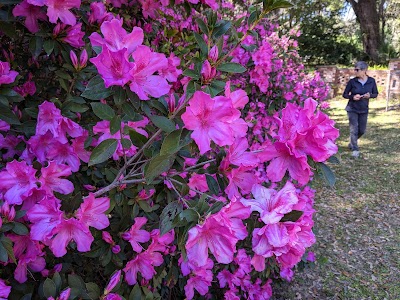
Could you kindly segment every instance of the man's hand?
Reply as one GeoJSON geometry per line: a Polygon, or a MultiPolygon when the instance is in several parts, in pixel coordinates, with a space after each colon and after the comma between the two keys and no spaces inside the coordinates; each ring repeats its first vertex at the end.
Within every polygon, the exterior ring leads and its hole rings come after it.
{"type": "Polygon", "coordinates": [[[362,98],[367,99],[371,98],[370,97],[370,93],[365,93],[367,94],[362,95],[362,98]]]}
{"type": "Polygon", "coordinates": [[[358,101],[363,97],[359,94],[355,94],[357,95],[354,95],[353,100],[358,101]]]}

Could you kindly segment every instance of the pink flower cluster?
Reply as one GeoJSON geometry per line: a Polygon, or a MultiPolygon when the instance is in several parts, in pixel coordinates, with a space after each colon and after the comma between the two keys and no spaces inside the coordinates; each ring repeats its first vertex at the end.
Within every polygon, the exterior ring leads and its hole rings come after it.
{"type": "Polygon", "coordinates": [[[101,54],[90,60],[97,68],[105,83],[106,88],[114,85],[123,86],[129,83],[130,89],[137,94],[141,100],[148,100],[149,96],[158,98],[168,93],[170,89],[167,79],[172,82],[177,80],[177,77],[181,72],[175,68],[179,63],[176,57],[172,57],[170,63],[164,54],[153,52],[149,47],[142,45],[144,36],[142,28],[134,27],[131,33],[128,34],[122,26],[124,21],[117,19],[102,22],[101,31],[104,37],[97,33],[93,33],[89,38],[93,47],[102,47],[101,54]],[[161,75],[155,75],[156,71],[161,75]]]}
{"type": "MultiPolygon", "coordinates": [[[[289,103],[281,112],[281,116],[277,115],[273,119],[271,124],[275,123],[276,131],[269,132],[276,141],[273,143],[268,142],[263,144],[266,146],[257,146],[263,149],[258,155],[261,160],[265,162],[270,161],[266,174],[269,179],[274,182],[280,182],[283,178],[287,171],[290,177],[296,180],[302,185],[306,184],[310,179],[313,174],[307,160],[307,156],[311,157],[314,161],[323,162],[336,153],[337,149],[335,142],[339,135],[339,131],[334,126],[334,122],[325,114],[319,111],[315,112],[317,107],[317,102],[309,98],[304,103],[304,107],[289,103]]],[[[261,137],[264,134],[260,133],[261,137]]]]}
{"type": "Polygon", "coordinates": [[[0,85],[5,84],[9,84],[14,82],[18,74],[18,72],[11,70],[10,69],[10,64],[7,62],[0,61],[0,85]]]}

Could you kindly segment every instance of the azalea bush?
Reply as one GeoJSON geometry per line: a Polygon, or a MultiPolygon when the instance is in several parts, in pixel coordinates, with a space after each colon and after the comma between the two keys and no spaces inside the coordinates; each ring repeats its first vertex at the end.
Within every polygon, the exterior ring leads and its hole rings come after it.
{"type": "Polygon", "coordinates": [[[335,161],[337,131],[328,116],[321,111],[328,90],[317,74],[307,74],[298,55],[294,29],[289,36],[278,36],[275,25],[268,22],[268,14],[275,9],[289,7],[288,1],[266,0],[236,7],[230,2],[207,0],[174,1],[132,0],[82,1],[78,0],[13,0],[0,3],[0,150],[0,299],[269,299],[272,294],[272,280],[292,279],[297,263],[315,259],[307,249],[316,241],[312,231],[314,191],[309,186],[315,175],[322,174],[332,186],[334,177],[325,161],[335,161]]]}

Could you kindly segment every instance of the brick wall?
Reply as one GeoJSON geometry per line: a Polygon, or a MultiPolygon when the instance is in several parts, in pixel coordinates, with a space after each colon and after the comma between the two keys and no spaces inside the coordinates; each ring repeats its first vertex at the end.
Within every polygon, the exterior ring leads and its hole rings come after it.
{"type": "MultiPolygon", "coordinates": [[[[367,75],[372,77],[376,80],[379,92],[379,97],[387,99],[400,95],[400,59],[394,59],[389,62],[389,70],[368,70],[367,75]]],[[[334,65],[318,66],[316,70],[320,73],[321,77],[331,88],[328,98],[333,98],[342,94],[348,81],[354,74],[353,68],[350,69],[346,68],[338,68],[334,65]]]]}

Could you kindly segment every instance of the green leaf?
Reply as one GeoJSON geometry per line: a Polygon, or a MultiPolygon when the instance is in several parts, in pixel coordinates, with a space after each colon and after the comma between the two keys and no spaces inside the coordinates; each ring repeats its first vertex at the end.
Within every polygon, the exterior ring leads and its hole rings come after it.
{"type": "Polygon", "coordinates": [[[151,160],[146,166],[144,171],[144,175],[147,182],[147,183],[151,183],[154,179],[162,173],[168,171],[171,167],[175,160],[175,155],[158,155],[151,159],[151,160]]]}
{"type": "Polygon", "coordinates": [[[231,22],[226,20],[220,20],[216,25],[216,26],[213,31],[212,36],[214,39],[218,39],[218,38],[223,36],[230,28],[231,26],[231,22]]]}
{"type": "Polygon", "coordinates": [[[4,236],[0,238],[1,242],[0,245],[5,249],[9,259],[14,263],[16,264],[17,263],[16,260],[13,250],[13,245],[12,241],[8,238],[4,236]]]}
{"type": "Polygon", "coordinates": [[[229,63],[224,63],[219,65],[217,68],[217,70],[225,72],[236,73],[242,73],[246,71],[247,69],[240,64],[236,63],[228,62],[229,63]]]}
{"type": "Polygon", "coordinates": [[[93,102],[89,104],[92,106],[92,107],[94,114],[102,120],[106,120],[110,121],[114,118],[115,114],[114,110],[109,106],[100,102],[93,102]]]}
{"type": "Polygon", "coordinates": [[[15,233],[19,235],[27,235],[29,232],[28,228],[23,224],[18,222],[14,222],[14,226],[12,230],[15,233]]]}
{"type": "Polygon", "coordinates": [[[199,18],[198,19],[197,17],[196,22],[198,25],[200,29],[203,33],[207,35],[209,34],[209,30],[207,26],[203,20],[199,18]]]}
{"type": "Polygon", "coordinates": [[[125,91],[122,87],[118,86],[114,88],[114,92],[113,99],[116,106],[120,107],[125,103],[127,96],[125,91]]]}
{"type": "Polygon", "coordinates": [[[56,285],[50,278],[47,278],[44,283],[43,285],[43,289],[44,295],[46,298],[53,297],[53,298],[56,297],[57,290],[56,285]]]}
{"type": "MultiPolygon", "coordinates": [[[[136,109],[131,105],[127,103],[125,103],[122,105],[122,109],[129,121],[139,121],[143,119],[143,117],[135,112],[136,109]]],[[[125,117],[124,118],[125,120],[125,117]]]]}
{"type": "Polygon", "coordinates": [[[86,283],[86,287],[87,293],[91,300],[92,299],[100,299],[101,293],[101,291],[97,284],[92,282],[88,282],[90,283],[86,283]]]}
{"type": "Polygon", "coordinates": [[[206,179],[209,190],[212,195],[217,195],[219,192],[219,186],[216,180],[211,176],[207,174],[206,175],[206,179]]]}
{"type": "Polygon", "coordinates": [[[200,75],[197,71],[190,69],[188,69],[183,72],[183,75],[197,80],[200,79],[200,75]]]}
{"type": "Polygon", "coordinates": [[[326,161],[333,164],[340,164],[340,160],[335,156],[332,156],[326,161]]]}
{"type": "Polygon", "coordinates": [[[199,218],[199,214],[193,209],[186,209],[179,213],[179,214],[174,221],[174,226],[178,227],[184,226],[190,223],[197,223],[199,218]]]}
{"type": "Polygon", "coordinates": [[[113,117],[110,123],[110,132],[112,135],[120,131],[121,127],[121,117],[117,115],[113,117]]]}
{"type": "Polygon", "coordinates": [[[143,146],[147,141],[147,137],[137,132],[133,129],[129,129],[129,134],[132,144],[139,148],[143,146]]]}
{"type": "Polygon", "coordinates": [[[137,284],[136,284],[131,291],[130,295],[129,296],[128,300],[142,300],[142,293],[139,285],[137,284]]]}
{"type": "Polygon", "coordinates": [[[69,274],[68,277],[68,285],[71,287],[81,289],[85,289],[85,283],[81,277],[75,274],[69,274]]]}
{"type": "Polygon", "coordinates": [[[132,146],[132,142],[128,139],[122,138],[121,141],[121,143],[124,149],[128,149],[132,146]]]}
{"type": "Polygon", "coordinates": [[[21,95],[12,89],[8,88],[5,88],[0,91],[0,95],[4,96],[8,99],[7,106],[8,104],[9,103],[21,102],[25,99],[21,95]]]}
{"type": "Polygon", "coordinates": [[[257,10],[255,11],[253,11],[250,15],[248,19],[247,23],[249,27],[258,19],[259,13],[257,10]]]}
{"type": "Polygon", "coordinates": [[[33,56],[36,58],[38,57],[42,50],[43,44],[43,38],[38,36],[35,36],[30,39],[29,48],[33,56]]]}
{"type": "Polygon", "coordinates": [[[160,116],[151,116],[150,118],[154,125],[166,132],[169,133],[175,130],[176,129],[175,126],[174,122],[167,118],[168,117],[160,116]]]}
{"type": "Polygon", "coordinates": [[[209,209],[207,212],[207,214],[210,213],[210,214],[214,214],[220,211],[225,205],[222,201],[218,201],[214,203],[213,204],[209,209]]]}
{"type": "Polygon", "coordinates": [[[2,245],[4,244],[0,243],[0,261],[6,263],[8,262],[8,254],[6,248],[2,245]]]}
{"type": "Polygon", "coordinates": [[[292,211],[284,215],[280,221],[281,222],[286,222],[288,221],[295,222],[303,215],[303,211],[293,210],[292,211]]]}
{"type": "Polygon", "coordinates": [[[336,179],[335,175],[329,167],[323,163],[318,163],[318,167],[319,166],[324,178],[329,185],[331,187],[333,187],[335,185],[336,179]]]}
{"type": "Polygon", "coordinates": [[[103,141],[92,151],[88,165],[90,166],[101,163],[107,160],[113,155],[117,148],[118,142],[116,139],[108,139],[103,141]]]}
{"type": "Polygon", "coordinates": [[[104,82],[100,75],[97,75],[91,79],[86,87],[84,92],[81,95],[81,96],[91,100],[99,100],[104,99],[108,97],[114,93],[111,89],[107,89],[104,84],[104,82]]]}
{"type": "Polygon", "coordinates": [[[46,40],[43,45],[43,47],[47,55],[49,55],[53,52],[55,45],[55,41],[53,40],[46,40]]]}
{"type": "Polygon", "coordinates": [[[273,1],[273,3],[265,8],[263,8],[268,10],[266,11],[270,11],[275,10],[281,8],[288,8],[293,6],[293,4],[287,1],[283,0],[276,0],[278,1],[273,1]]]}
{"type": "Polygon", "coordinates": [[[13,112],[8,107],[1,104],[0,105],[0,120],[2,120],[12,125],[18,125],[22,124],[20,122],[13,112]]]}
{"type": "Polygon", "coordinates": [[[194,31],[194,36],[199,46],[200,50],[204,56],[207,56],[208,54],[208,47],[206,43],[201,35],[195,32],[194,31]]]}
{"type": "Polygon", "coordinates": [[[168,232],[172,229],[174,228],[173,223],[173,222],[175,218],[183,209],[183,205],[178,201],[174,201],[174,202],[169,203],[163,210],[160,216],[160,234],[163,235],[168,232]]]}
{"type": "Polygon", "coordinates": [[[179,129],[174,131],[167,135],[163,142],[161,147],[160,154],[161,155],[175,154],[177,152],[181,149],[180,142],[181,134],[183,129],[179,129]]]}

